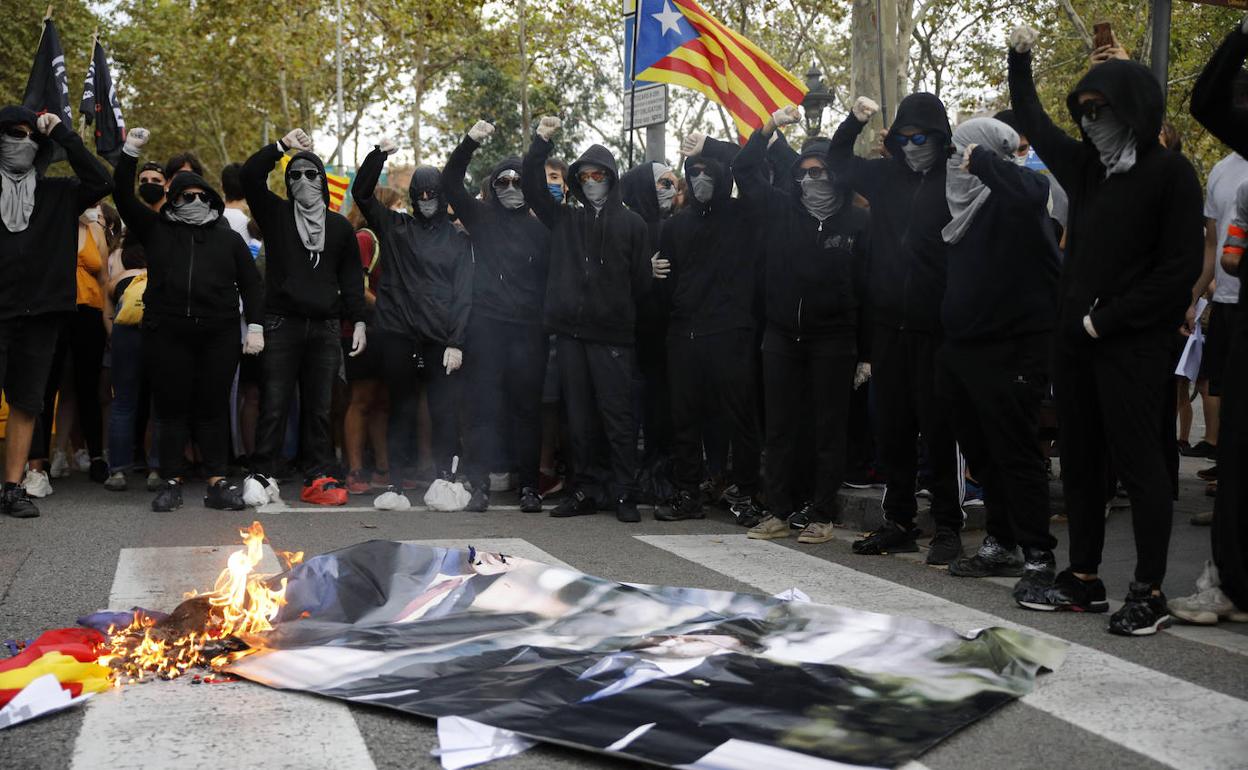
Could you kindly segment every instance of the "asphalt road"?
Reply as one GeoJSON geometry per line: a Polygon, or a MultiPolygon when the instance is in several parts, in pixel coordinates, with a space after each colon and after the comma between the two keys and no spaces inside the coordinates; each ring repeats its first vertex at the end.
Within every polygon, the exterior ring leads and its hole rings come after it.
{"type": "MultiPolygon", "coordinates": [[[[1150,639],[1124,639],[1105,632],[1105,617],[1026,612],[1010,603],[1008,582],[959,580],[908,557],[855,557],[845,538],[819,546],[749,541],[722,511],[694,522],[623,524],[607,514],[567,521],[505,509],[482,514],[372,511],[363,497],[344,509],[225,513],[200,508],[197,488],[188,489],[187,507],[173,514],[153,515],[146,491],[109,493],[79,475],[56,482],[56,494],[42,502],[43,518],[27,521],[0,519],[0,639],[29,638],[149,588],[158,597],[176,596],[221,566],[238,541],[237,530],[258,517],[276,548],[318,553],[375,537],[504,548],[518,555],[559,560],[579,570],[622,581],[769,593],[797,586],[819,602],[925,617],[968,631],[988,623],[1019,624],[1072,642],[1071,657],[1059,672],[1042,677],[1036,692],[956,734],[918,760],[926,768],[1057,768],[1248,767],[1248,625],[1174,629],[1150,639]],[[146,571],[132,568],[141,556],[146,571]]],[[[0,768],[95,768],[121,764],[147,767],[434,768],[438,738],[433,722],[382,710],[273,691],[243,681],[206,690],[152,683],[150,693],[109,692],[78,709],[0,732],[0,768]]],[[[1209,529],[1189,526],[1187,515],[1211,505],[1193,472],[1207,463],[1184,460],[1183,494],[1173,528],[1168,594],[1188,594],[1208,552],[1209,529]]],[[[1111,517],[1103,574],[1113,600],[1125,595],[1134,557],[1129,510],[1111,517]]],[[[541,746],[495,764],[500,768],[618,767],[629,763],[561,748],[541,746]]],[[[982,534],[970,531],[964,541],[973,548],[982,534]]]]}

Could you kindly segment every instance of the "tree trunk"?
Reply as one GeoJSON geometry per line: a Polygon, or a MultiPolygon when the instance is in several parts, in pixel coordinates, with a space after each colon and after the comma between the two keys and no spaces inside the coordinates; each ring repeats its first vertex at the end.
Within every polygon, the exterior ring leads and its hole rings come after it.
{"type": "Polygon", "coordinates": [[[525,0],[518,0],[518,20],[520,68],[521,133],[522,141],[527,141],[531,134],[531,115],[528,95],[529,63],[527,52],[526,25],[527,8],[525,0]]]}
{"type": "Polygon", "coordinates": [[[855,145],[855,152],[862,156],[868,155],[872,146],[875,132],[884,125],[885,114],[891,115],[895,105],[887,101],[880,86],[880,41],[877,33],[876,0],[853,0],[851,20],[851,80],[853,92],[850,96],[851,102],[859,96],[868,96],[881,102],[883,109],[860,135],[855,145]]]}

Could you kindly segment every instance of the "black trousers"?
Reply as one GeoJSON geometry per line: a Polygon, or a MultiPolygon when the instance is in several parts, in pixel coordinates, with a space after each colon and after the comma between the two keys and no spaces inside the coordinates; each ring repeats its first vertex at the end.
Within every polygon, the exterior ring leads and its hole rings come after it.
{"type": "Polygon", "coordinates": [[[1049,532],[1049,484],[1039,440],[1040,405],[1048,386],[1048,360],[1052,345],[1048,333],[1005,341],[977,344],[955,344],[947,341],[938,353],[937,393],[939,405],[952,413],[956,440],[983,489],[988,516],[987,531],[1005,546],[1052,551],[1057,541],[1049,532]]]}
{"type": "Polygon", "coordinates": [[[1172,486],[1168,476],[1162,433],[1158,428],[1165,400],[1174,398],[1169,332],[1151,332],[1118,339],[1075,341],[1059,337],[1054,358],[1054,387],[1060,419],[1059,441],[1063,474],[1063,488],[1069,523],[1071,568],[1078,573],[1096,574],[1100,565],[1105,535],[1104,507],[1109,497],[1105,482],[1111,462],[1130,499],[1136,547],[1135,580],[1159,587],[1164,580],[1173,513],[1172,486]]]}
{"type": "Polygon", "coordinates": [[[340,339],[341,325],[337,319],[324,320],[268,315],[265,320],[265,346],[261,362],[262,370],[260,413],[256,431],[256,449],[252,464],[262,473],[272,474],[286,438],[286,422],[292,400],[298,393],[300,409],[300,452],[306,474],[312,478],[327,473],[335,463],[330,416],[333,386],[341,368],[342,356],[340,339]]]}
{"type": "Polygon", "coordinates": [[[732,449],[731,483],[736,484],[743,494],[755,495],[759,479],[760,443],[756,406],[754,353],[755,337],[753,330],[740,329],[699,337],[669,337],[667,343],[671,409],[674,428],[673,452],[675,483],[677,488],[696,494],[702,480],[705,427],[721,416],[726,421],[732,449]]]}
{"type": "Polygon", "coordinates": [[[932,473],[932,516],[938,528],[959,532],[963,524],[959,490],[957,450],[949,414],[937,407],[935,395],[935,354],[942,340],[935,334],[876,326],[871,354],[872,380],[876,402],[877,449],[888,481],[883,505],[886,518],[898,524],[911,525],[917,513],[916,482],[919,436],[925,442],[932,473]]]}
{"type": "Polygon", "coordinates": [[[421,387],[425,387],[432,426],[431,439],[435,472],[440,478],[451,473],[454,458],[460,454],[460,415],[464,377],[460,369],[448,375],[442,363],[446,346],[405,335],[377,331],[370,338],[381,350],[383,375],[390,395],[390,408],[387,431],[390,463],[390,479],[392,484],[401,486],[405,472],[415,465],[418,455],[418,431],[421,387]],[[417,366],[422,359],[424,363],[423,369],[417,366]]]}
{"type": "MultiPolygon", "coordinates": [[[[1244,402],[1248,385],[1248,326],[1241,317],[1236,318],[1228,359],[1222,372],[1221,409],[1220,416],[1222,428],[1218,448],[1219,477],[1212,535],[1213,560],[1218,568],[1222,591],[1241,609],[1248,608],[1248,410],[1244,402]]],[[[1243,314],[1242,305],[1230,308],[1231,314],[1243,314]]]]}
{"type": "Polygon", "coordinates": [[[814,444],[814,464],[812,521],[833,522],[839,517],[838,492],[845,475],[848,410],[857,358],[853,334],[841,339],[796,341],[769,328],[763,339],[764,385],[766,412],[766,469],[768,508],[779,517],[794,512],[799,479],[794,474],[802,425],[813,424],[814,444]]]}
{"type": "Polygon", "coordinates": [[[668,395],[670,382],[668,345],[665,329],[649,329],[636,335],[636,359],[641,378],[640,406],[644,440],[644,456],[647,461],[669,454],[672,450],[675,439],[675,426],[668,395]]]}
{"type": "Polygon", "coordinates": [[[185,452],[189,443],[198,445],[205,476],[225,476],[229,457],[229,398],[232,381],[242,351],[237,319],[207,320],[149,316],[144,320],[143,353],[149,372],[158,431],[157,451],[162,478],[169,479],[186,476],[191,468],[185,452]]]}
{"type": "Polygon", "coordinates": [[[541,411],[542,391],[548,354],[548,338],[540,325],[517,324],[490,319],[474,313],[469,321],[463,370],[467,388],[466,473],[474,485],[487,489],[490,471],[515,467],[518,471],[520,487],[538,488],[541,448],[541,411]]]}
{"type": "Polygon", "coordinates": [[[51,434],[54,428],[57,393],[61,383],[64,366],[67,359],[73,362],[73,384],[79,428],[91,459],[102,457],[104,452],[102,410],[99,389],[107,337],[101,310],[80,304],[73,315],[66,315],[66,322],[57,338],[52,367],[45,386],[42,410],[32,444],[30,457],[38,459],[50,457],[51,434]]]}
{"type": "Polygon", "coordinates": [[[631,386],[635,352],[630,347],[594,342],[558,335],[556,341],[562,392],[567,412],[576,490],[599,502],[636,496],[638,467],[636,440],[636,416],[633,409],[631,386]]]}

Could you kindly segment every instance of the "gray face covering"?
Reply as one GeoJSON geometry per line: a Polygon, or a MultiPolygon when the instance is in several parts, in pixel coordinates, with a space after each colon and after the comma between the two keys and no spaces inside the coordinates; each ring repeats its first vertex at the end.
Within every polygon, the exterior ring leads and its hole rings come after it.
{"type": "Polygon", "coordinates": [[[1013,160],[1019,141],[1017,133],[1007,125],[991,118],[976,118],[964,122],[955,129],[952,138],[957,152],[947,160],[946,196],[952,218],[942,231],[942,237],[948,243],[957,243],[963,238],[979,212],[989,199],[991,191],[978,177],[960,168],[966,147],[974,143],[1004,160],[1013,160]]]}
{"type": "Polygon", "coordinates": [[[219,216],[218,212],[212,208],[210,204],[197,198],[188,204],[184,202],[170,207],[170,215],[173,220],[190,225],[201,226],[215,221],[219,216]]]}
{"type": "Polygon", "coordinates": [[[689,179],[689,185],[694,198],[699,202],[705,204],[711,201],[715,188],[715,181],[712,177],[705,173],[701,173],[689,179]]]}
{"type": "Polygon", "coordinates": [[[916,145],[912,143],[908,143],[902,147],[907,165],[914,172],[925,173],[935,165],[943,149],[943,143],[938,135],[928,133],[928,141],[921,145],[916,145]]]}
{"type": "Polygon", "coordinates": [[[813,216],[822,222],[835,214],[840,209],[843,199],[830,178],[816,179],[806,177],[801,180],[801,202],[804,208],[813,216]]]}
{"type": "Polygon", "coordinates": [[[656,186],[656,195],[660,211],[665,214],[671,212],[674,202],[676,193],[675,186],[664,188],[656,186]]]}
{"type": "Polygon", "coordinates": [[[33,210],[37,177],[33,164],[39,147],[33,139],[21,139],[5,136],[0,138],[0,218],[10,232],[22,232],[28,227],[30,216],[33,210]]]}
{"type": "Polygon", "coordinates": [[[421,215],[426,219],[432,219],[437,213],[440,207],[440,201],[436,197],[428,200],[420,199],[417,202],[417,208],[421,215]]]}
{"type": "Polygon", "coordinates": [[[1081,125],[1085,133],[1097,149],[1102,163],[1106,169],[1106,177],[1118,173],[1125,173],[1133,167],[1136,161],[1137,141],[1131,128],[1114,113],[1111,108],[1103,107],[1099,111],[1099,119],[1094,121],[1086,116],[1081,119],[1081,125]]]}
{"type": "Polygon", "coordinates": [[[599,182],[589,180],[581,184],[584,194],[589,203],[597,209],[601,209],[606,204],[610,189],[610,182],[606,180],[599,182]]]}
{"type": "MultiPolygon", "coordinates": [[[[289,189],[293,203],[296,226],[303,245],[310,252],[317,255],[324,249],[325,239],[325,223],[327,207],[322,186],[324,182],[323,173],[314,163],[306,159],[296,159],[290,163],[289,174],[299,174],[289,181],[289,189]],[[318,178],[308,179],[301,173],[307,170],[318,171],[318,178]]],[[[313,260],[319,264],[319,256],[313,260]]]]}
{"type": "Polygon", "coordinates": [[[501,190],[495,190],[495,193],[500,203],[505,209],[514,210],[521,208],[525,205],[525,201],[523,191],[513,186],[509,186],[501,190]]]}

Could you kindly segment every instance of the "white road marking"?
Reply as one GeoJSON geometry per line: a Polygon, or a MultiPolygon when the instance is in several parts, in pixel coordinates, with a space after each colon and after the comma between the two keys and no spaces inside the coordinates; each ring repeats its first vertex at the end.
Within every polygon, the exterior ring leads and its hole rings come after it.
{"type": "Polygon", "coordinates": [[[401,542],[452,549],[466,549],[469,545],[482,552],[499,553],[510,556],[516,556],[534,561],[577,571],[575,568],[544,550],[520,538],[466,538],[456,539],[406,540],[401,542]]]}
{"type": "MultiPolygon", "coordinates": [[[[1036,690],[1022,702],[1133,751],[1177,768],[1248,768],[1248,702],[1203,687],[1078,644],[1073,644],[1059,673],[1039,677],[1036,690]]],[[[796,585],[819,602],[891,614],[913,616],[965,632],[990,626],[1007,626],[1046,636],[1041,632],[954,602],[766,541],[749,540],[745,535],[638,536],[639,540],[772,594],[796,585]]]]}

